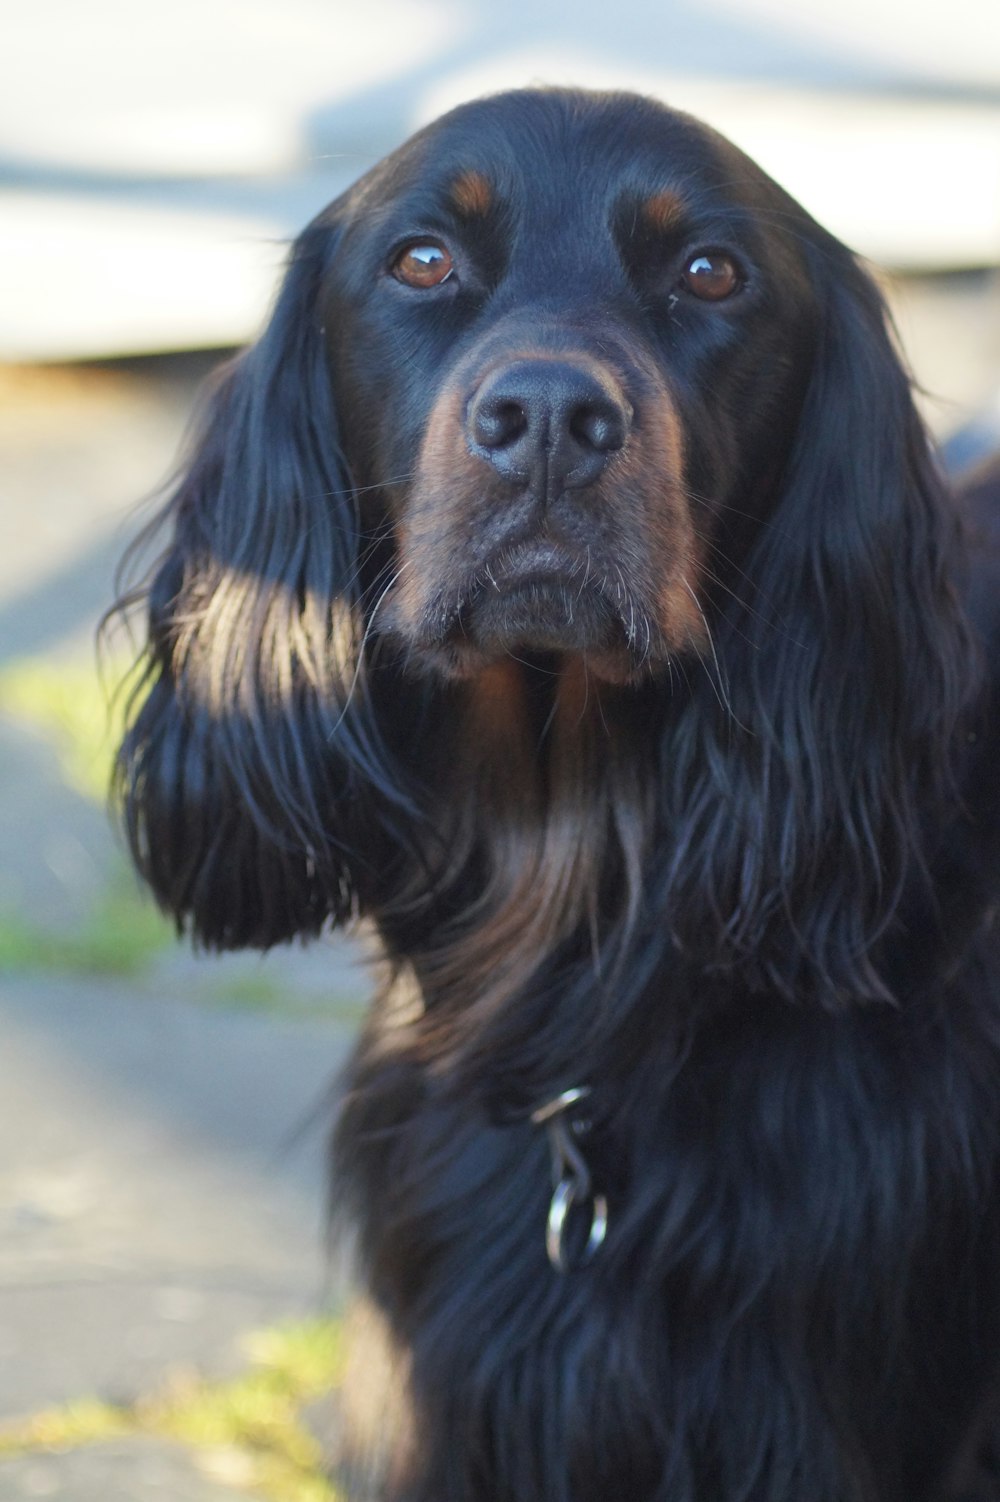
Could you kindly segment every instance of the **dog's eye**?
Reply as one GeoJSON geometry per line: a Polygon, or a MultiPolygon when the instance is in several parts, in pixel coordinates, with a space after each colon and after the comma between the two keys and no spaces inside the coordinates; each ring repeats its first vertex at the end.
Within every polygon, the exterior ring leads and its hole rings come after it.
{"type": "Polygon", "coordinates": [[[685,290],[702,300],[714,302],[728,298],[743,287],[743,276],[736,262],[726,253],[719,251],[701,251],[689,260],[681,276],[681,283],[685,290]]]}
{"type": "Polygon", "coordinates": [[[454,269],[453,259],[447,247],[437,242],[428,240],[409,244],[397,256],[391,269],[395,278],[406,285],[417,288],[429,288],[439,285],[450,277],[454,269]]]}

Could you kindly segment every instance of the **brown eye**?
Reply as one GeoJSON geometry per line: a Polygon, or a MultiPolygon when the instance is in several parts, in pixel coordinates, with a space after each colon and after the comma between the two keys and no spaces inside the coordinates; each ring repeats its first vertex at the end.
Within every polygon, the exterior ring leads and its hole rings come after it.
{"type": "Polygon", "coordinates": [[[397,257],[391,270],[396,279],[409,286],[417,288],[430,288],[441,284],[451,275],[454,268],[452,256],[446,247],[433,241],[410,244],[397,257]]]}
{"type": "Polygon", "coordinates": [[[712,302],[723,300],[731,296],[744,285],[741,272],[732,258],[723,252],[707,251],[695,255],[687,264],[682,274],[681,283],[685,289],[699,299],[712,302]]]}

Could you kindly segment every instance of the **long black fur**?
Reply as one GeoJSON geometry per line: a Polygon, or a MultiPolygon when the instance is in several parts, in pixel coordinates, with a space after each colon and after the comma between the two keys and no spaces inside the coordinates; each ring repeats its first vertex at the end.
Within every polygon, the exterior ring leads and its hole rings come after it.
{"type": "MultiPolygon", "coordinates": [[[[161,902],[204,945],[263,947],[363,915],[376,926],[399,982],[378,1003],[350,1070],[337,1136],[336,1195],[356,1216],[369,1286],[408,1365],[411,1421],[382,1487],[397,1502],[913,1502],[1000,1498],[986,1461],[1000,1329],[1000,953],[994,924],[1000,871],[998,482],[986,480],[963,508],[944,490],[873,284],[854,259],[744,157],[704,128],[638,98],[537,91],[468,105],[399,149],[304,231],[267,332],[220,377],[187,470],[169,504],[170,544],[150,589],[147,675],[119,761],[120,788],[135,860],[161,902]],[[476,719],[477,675],[447,671],[398,608],[416,516],[449,584],[454,570],[417,493],[426,431],[452,376],[482,348],[514,350],[535,325],[610,368],[658,372],[683,436],[683,504],[707,550],[696,591],[710,641],[589,689],[576,711],[560,708],[562,654],[511,638],[500,729],[476,719]],[[549,1151],[531,1109],[582,1082],[592,1086],[587,1161],[611,1208],[608,1241],[591,1263],[558,1275],[545,1260],[549,1151]],[[745,301],[711,310],[679,298],[619,197],[638,205],[667,190],[686,199],[690,245],[731,245],[753,268],[745,301]],[[457,291],[413,292],[385,273],[403,233],[462,243],[457,291]],[[487,180],[490,194],[456,229],[443,186],[464,170],[487,180]]],[[[642,572],[641,538],[623,536],[622,571],[642,572]]],[[[503,528],[496,505],[467,530],[503,528]]],[[[462,505],[486,508],[473,483],[462,505]]]]}

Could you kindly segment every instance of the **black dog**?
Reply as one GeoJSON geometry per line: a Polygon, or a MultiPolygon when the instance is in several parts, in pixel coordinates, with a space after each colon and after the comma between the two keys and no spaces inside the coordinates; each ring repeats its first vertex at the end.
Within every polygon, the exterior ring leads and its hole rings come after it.
{"type": "Polygon", "coordinates": [[[268,331],[221,376],[188,469],[168,507],[173,539],[149,592],[149,672],[119,764],[134,856],[162,904],[209,947],[263,946],[368,915],[396,973],[356,1054],[337,1136],[338,1189],[356,1212],[371,1291],[408,1362],[410,1427],[390,1462],[384,1495],[412,1502],[889,1502],[1000,1495],[980,1466],[1000,1342],[1000,955],[993,927],[1000,862],[998,517],[984,498],[963,517],[940,483],[873,285],[851,256],[742,154],[703,126],[638,97],[538,91],[505,95],[456,110],[376,167],[303,232],[268,331]]]}

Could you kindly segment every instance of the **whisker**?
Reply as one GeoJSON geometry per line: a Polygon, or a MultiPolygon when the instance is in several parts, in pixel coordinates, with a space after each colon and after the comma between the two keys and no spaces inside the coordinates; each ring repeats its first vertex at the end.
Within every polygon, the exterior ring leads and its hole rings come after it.
{"type": "Polygon", "coordinates": [[[715,678],[708,670],[703,657],[699,656],[699,660],[705,665],[706,674],[721,707],[739,728],[749,733],[748,728],[739,719],[733,707],[717,653],[713,634],[707,618],[694,590],[685,576],[681,574],[681,582],[692,600],[703,622],[715,669],[715,678]]]}
{"type": "Polygon", "coordinates": [[[329,733],[328,740],[332,740],[343,721],[350,707],[366,664],[366,651],[374,626],[375,618],[380,607],[405,570],[410,566],[410,561],[406,560],[395,570],[373,606],[358,648],[356,664],[341,712],[329,733]]]}

